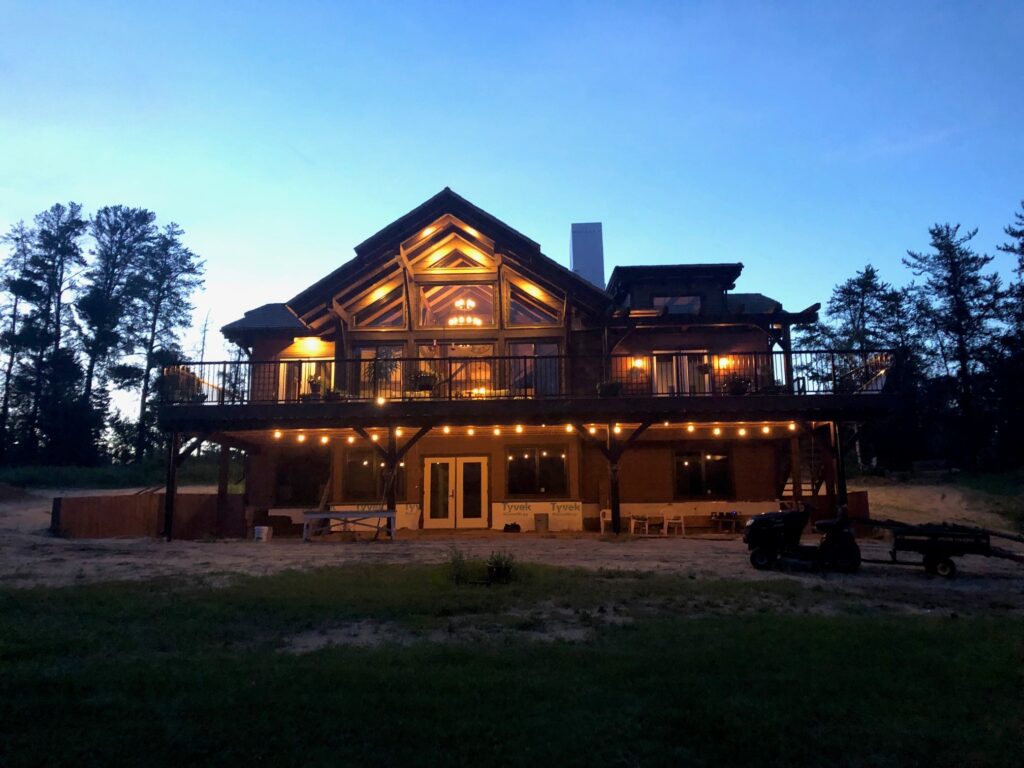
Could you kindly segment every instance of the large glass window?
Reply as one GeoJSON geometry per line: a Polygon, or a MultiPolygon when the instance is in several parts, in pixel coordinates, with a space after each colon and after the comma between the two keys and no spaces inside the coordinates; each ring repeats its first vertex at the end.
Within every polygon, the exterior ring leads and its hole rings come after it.
{"type": "Polygon", "coordinates": [[[492,284],[445,284],[421,285],[419,292],[419,323],[422,328],[442,328],[454,330],[495,326],[494,307],[494,288],[492,284]]]}
{"type": "Polygon", "coordinates": [[[554,497],[566,497],[568,491],[567,456],[565,447],[556,446],[526,447],[508,447],[506,455],[507,463],[508,496],[554,497]]]}
{"type": "Polygon", "coordinates": [[[362,346],[358,351],[359,363],[359,391],[361,397],[383,397],[388,398],[401,397],[403,393],[402,384],[402,363],[400,359],[404,356],[404,347],[397,345],[362,346]]]}
{"type": "Polygon", "coordinates": [[[373,291],[357,306],[349,307],[352,314],[353,326],[359,328],[401,328],[405,326],[405,301],[403,284],[400,282],[393,285],[382,285],[373,291]]]}
{"type": "MultiPolygon", "coordinates": [[[[375,450],[354,448],[346,450],[342,482],[342,490],[345,501],[360,502],[381,501],[385,498],[384,477],[384,464],[375,450]]],[[[396,494],[399,499],[404,498],[406,493],[406,475],[403,461],[397,469],[397,487],[396,494]]]]}
{"type": "Polygon", "coordinates": [[[716,499],[729,498],[732,494],[732,485],[729,456],[723,453],[711,451],[704,452],[688,451],[675,453],[674,462],[674,489],[676,499],[716,499]]]}
{"type": "Polygon", "coordinates": [[[509,272],[507,276],[508,322],[509,326],[523,326],[528,327],[560,325],[562,318],[563,298],[545,290],[533,283],[509,272]]]}
{"type": "Polygon", "coordinates": [[[323,393],[333,389],[333,361],[323,360],[287,360],[279,363],[279,387],[278,400],[285,402],[294,402],[302,400],[319,399],[323,397],[323,393]]]}
{"type": "Polygon", "coordinates": [[[414,377],[425,387],[429,384],[434,392],[446,392],[449,387],[453,397],[475,397],[492,396],[496,385],[494,353],[494,343],[451,343],[447,344],[419,345],[417,355],[422,359],[417,363],[420,373],[414,377]]]}

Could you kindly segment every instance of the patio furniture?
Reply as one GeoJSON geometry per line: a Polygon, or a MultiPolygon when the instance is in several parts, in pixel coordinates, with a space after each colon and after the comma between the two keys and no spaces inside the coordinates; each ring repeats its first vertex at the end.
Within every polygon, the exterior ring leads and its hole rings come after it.
{"type": "Polygon", "coordinates": [[[730,532],[734,533],[738,532],[739,513],[735,511],[717,512],[712,513],[712,518],[716,523],[719,534],[725,532],[725,529],[728,525],[730,532]]]}
{"type": "Polygon", "coordinates": [[[382,528],[393,541],[396,524],[396,510],[381,508],[333,508],[326,510],[307,511],[303,513],[303,541],[310,541],[314,535],[331,532],[331,521],[341,521],[343,530],[349,530],[349,526],[374,531],[374,540],[378,539],[382,528]],[[380,521],[384,521],[383,527],[380,521]]]}
{"type": "Polygon", "coordinates": [[[600,533],[604,535],[606,527],[611,525],[611,509],[605,508],[600,510],[599,517],[599,523],[600,533]]]}
{"type": "Polygon", "coordinates": [[[683,514],[680,512],[676,512],[669,510],[664,511],[662,535],[667,537],[672,529],[677,530],[679,535],[685,536],[685,523],[683,514]]]}
{"type": "Polygon", "coordinates": [[[656,522],[647,516],[639,516],[635,515],[631,517],[630,524],[630,531],[631,535],[637,535],[638,531],[642,532],[643,535],[650,535],[650,526],[656,522]]]}

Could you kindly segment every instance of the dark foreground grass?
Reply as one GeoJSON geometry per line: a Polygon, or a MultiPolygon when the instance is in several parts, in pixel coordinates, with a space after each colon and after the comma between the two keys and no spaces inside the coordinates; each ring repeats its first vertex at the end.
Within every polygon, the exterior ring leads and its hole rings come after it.
{"type": "MultiPolygon", "coordinates": [[[[162,461],[156,460],[135,464],[108,464],[91,467],[31,465],[0,467],[0,483],[26,488],[73,488],[106,489],[159,486],[165,483],[166,466],[162,461]]],[[[179,483],[183,485],[199,485],[216,484],[218,476],[218,465],[216,457],[204,456],[190,459],[182,464],[179,474],[179,483]]],[[[241,489],[241,485],[235,482],[242,474],[241,462],[233,458],[229,474],[233,491],[241,489]]]]}
{"type": "Polygon", "coordinates": [[[439,566],[386,566],[336,569],[242,580],[218,589],[172,582],[0,592],[0,765],[126,765],[505,765],[1020,766],[1024,757],[1024,626],[1019,619],[882,616],[834,603],[838,615],[816,615],[826,596],[784,581],[765,586],[657,576],[614,576],[529,566],[520,582],[504,588],[449,584],[439,566]],[[375,619],[408,633],[435,631],[449,624],[559,608],[587,618],[609,608],[634,611],[632,625],[599,627],[586,643],[539,643],[505,633],[488,642],[416,642],[371,648],[334,647],[301,656],[280,653],[283,637],[356,619],[375,619]],[[793,606],[787,614],[768,609],[774,605],[793,606]]]}

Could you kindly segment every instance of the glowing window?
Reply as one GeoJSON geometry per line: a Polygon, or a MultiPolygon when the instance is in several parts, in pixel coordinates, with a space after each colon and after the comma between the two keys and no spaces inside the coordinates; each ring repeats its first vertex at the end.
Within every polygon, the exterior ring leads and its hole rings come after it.
{"type": "Polygon", "coordinates": [[[420,286],[420,326],[426,328],[445,328],[453,330],[460,330],[494,326],[494,290],[492,284],[440,284],[420,286]]]}
{"type": "Polygon", "coordinates": [[[510,275],[508,279],[508,325],[513,326],[556,326],[561,324],[563,299],[520,277],[510,275]]]}
{"type": "Polygon", "coordinates": [[[354,326],[366,328],[400,328],[405,326],[405,305],[403,285],[400,283],[392,287],[383,286],[370,293],[361,304],[351,308],[354,326]]]}

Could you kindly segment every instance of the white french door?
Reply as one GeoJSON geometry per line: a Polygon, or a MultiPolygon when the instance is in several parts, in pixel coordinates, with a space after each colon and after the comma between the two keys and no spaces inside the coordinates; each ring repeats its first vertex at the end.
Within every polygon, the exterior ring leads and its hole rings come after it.
{"type": "Polygon", "coordinates": [[[488,524],[487,506],[488,502],[488,457],[442,457],[424,459],[424,528],[486,528],[488,524]]]}

